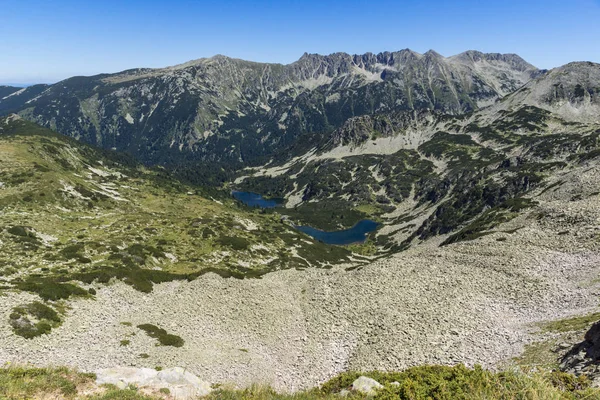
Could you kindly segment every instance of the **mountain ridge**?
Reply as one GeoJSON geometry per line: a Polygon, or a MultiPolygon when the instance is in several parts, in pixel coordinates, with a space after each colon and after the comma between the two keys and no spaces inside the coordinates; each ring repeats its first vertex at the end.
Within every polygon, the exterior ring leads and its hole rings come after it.
{"type": "Polygon", "coordinates": [[[305,53],[299,60],[287,65],[257,63],[221,56],[196,60],[164,69],[133,69],[114,74],[103,74],[90,77],[73,77],[53,85],[39,85],[26,89],[18,96],[0,99],[0,113],[17,112],[25,118],[91,144],[129,152],[147,163],[171,164],[190,161],[231,162],[256,165],[266,163],[273,155],[292,145],[305,133],[327,134],[340,126],[350,117],[391,111],[429,108],[452,114],[465,113],[493,103],[540,74],[539,70],[514,55],[487,54],[471,51],[452,57],[444,57],[432,51],[422,54],[407,50],[374,54],[352,55],[340,53],[324,56],[305,53]]]}

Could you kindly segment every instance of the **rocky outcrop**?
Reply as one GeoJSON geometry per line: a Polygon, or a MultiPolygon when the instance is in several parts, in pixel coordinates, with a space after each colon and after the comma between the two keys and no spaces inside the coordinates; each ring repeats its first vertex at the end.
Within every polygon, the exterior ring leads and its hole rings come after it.
{"type": "Polygon", "coordinates": [[[384,387],[380,383],[373,379],[365,376],[361,376],[355,380],[352,385],[352,390],[368,396],[372,396],[376,394],[377,390],[384,387]]]}
{"type": "Polygon", "coordinates": [[[120,367],[98,370],[96,374],[97,377],[96,382],[98,385],[111,384],[116,386],[121,389],[124,389],[131,385],[156,391],[163,389],[167,389],[173,398],[182,400],[189,399],[194,399],[199,397],[208,395],[212,390],[210,384],[201,380],[193,374],[180,367],[171,368],[159,371],[148,368],[120,367]]]}
{"type": "Polygon", "coordinates": [[[561,370],[578,375],[585,375],[592,379],[595,386],[600,386],[600,321],[594,324],[585,334],[584,341],[574,346],[563,358],[560,365],[561,370]]]}
{"type": "MultiPolygon", "coordinates": [[[[427,110],[415,110],[376,115],[367,115],[350,118],[339,128],[332,132],[329,142],[320,150],[329,150],[339,146],[348,146],[352,148],[357,147],[369,140],[375,140],[381,138],[389,138],[404,134],[408,131],[415,131],[420,130],[424,132],[432,132],[434,127],[440,120],[442,114],[427,110]]],[[[422,138],[424,142],[430,135],[425,134],[422,138]]]]}

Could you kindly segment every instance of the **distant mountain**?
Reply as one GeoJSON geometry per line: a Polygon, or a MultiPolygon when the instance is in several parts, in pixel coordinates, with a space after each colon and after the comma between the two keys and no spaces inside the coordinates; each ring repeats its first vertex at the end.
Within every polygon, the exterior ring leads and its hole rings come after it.
{"type": "Polygon", "coordinates": [[[53,85],[35,85],[14,96],[0,98],[0,113],[17,112],[22,116],[64,134],[102,147],[128,151],[148,163],[174,163],[188,160],[223,161],[257,165],[267,162],[275,155],[295,144],[304,133],[315,133],[323,137],[356,116],[397,111],[429,109],[451,114],[462,114],[493,103],[524,85],[542,72],[514,54],[488,54],[472,51],[446,58],[433,51],[420,54],[407,49],[396,52],[356,55],[337,53],[329,55],[305,54],[297,61],[288,65],[258,63],[217,56],[163,69],[138,69],[89,77],[74,77],[53,85]]]}
{"type": "Polygon", "coordinates": [[[32,86],[35,84],[33,83],[22,83],[6,82],[2,82],[1,84],[0,82],[0,86],[10,86],[18,88],[23,88],[27,87],[32,86]]]}
{"type": "Polygon", "coordinates": [[[556,114],[570,121],[600,123],[600,64],[588,62],[573,62],[555,69],[534,79],[511,96],[494,106],[500,109],[525,105],[536,106],[556,114]]]}
{"type": "Polygon", "coordinates": [[[4,98],[20,90],[21,88],[10,85],[0,85],[0,98],[4,98]]]}

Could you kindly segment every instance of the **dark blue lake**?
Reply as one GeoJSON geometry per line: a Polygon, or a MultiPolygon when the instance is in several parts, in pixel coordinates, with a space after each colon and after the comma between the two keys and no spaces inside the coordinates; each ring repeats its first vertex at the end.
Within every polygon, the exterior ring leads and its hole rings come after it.
{"type": "Polygon", "coordinates": [[[284,202],[280,199],[267,199],[263,198],[260,194],[250,192],[236,191],[232,191],[232,196],[236,199],[251,207],[269,208],[273,208],[281,205],[284,202]]]}
{"type": "Polygon", "coordinates": [[[340,245],[346,245],[356,243],[361,243],[365,241],[367,234],[376,230],[379,224],[377,222],[370,220],[361,220],[350,229],[328,232],[316,229],[309,226],[296,226],[296,228],[314,238],[327,244],[340,245]]]}

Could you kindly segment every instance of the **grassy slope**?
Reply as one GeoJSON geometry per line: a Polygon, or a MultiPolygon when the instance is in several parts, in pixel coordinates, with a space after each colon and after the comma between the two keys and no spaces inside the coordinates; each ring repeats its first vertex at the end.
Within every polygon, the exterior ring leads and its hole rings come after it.
{"type": "MultiPolygon", "coordinates": [[[[495,373],[478,368],[470,369],[460,365],[453,367],[431,366],[414,367],[402,372],[392,373],[373,372],[363,374],[373,378],[385,386],[372,399],[558,399],[600,399],[600,389],[591,389],[587,380],[563,373],[551,372],[532,372],[512,371],[495,373]]],[[[0,398],[15,399],[32,399],[52,398],[105,400],[112,399],[129,399],[136,400],[169,398],[165,391],[154,393],[132,387],[125,390],[118,390],[113,387],[98,387],[94,385],[94,375],[78,373],[64,368],[44,368],[9,367],[0,369],[0,398]]],[[[347,372],[334,378],[318,388],[293,394],[280,394],[267,387],[256,386],[240,390],[217,388],[207,399],[304,400],[319,400],[340,398],[338,393],[342,390],[350,388],[354,380],[362,374],[351,372],[347,372]]],[[[352,391],[347,398],[358,399],[366,397],[352,391]]]]}
{"type": "MultiPolygon", "coordinates": [[[[0,290],[21,290],[37,294],[50,308],[60,311],[63,306],[61,302],[72,296],[94,297],[93,286],[117,278],[142,291],[150,292],[154,283],[175,280],[189,280],[211,270],[223,276],[256,277],[276,269],[324,266],[348,260],[349,251],[314,241],[281,222],[278,217],[239,207],[226,196],[215,199],[198,189],[183,185],[161,170],[148,170],[122,157],[97,150],[25,121],[7,119],[0,122],[0,290]]],[[[58,321],[38,315],[39,305],[24,304],[10,317],[16,332],[27,336],[48,332],[58,321]]]]}

